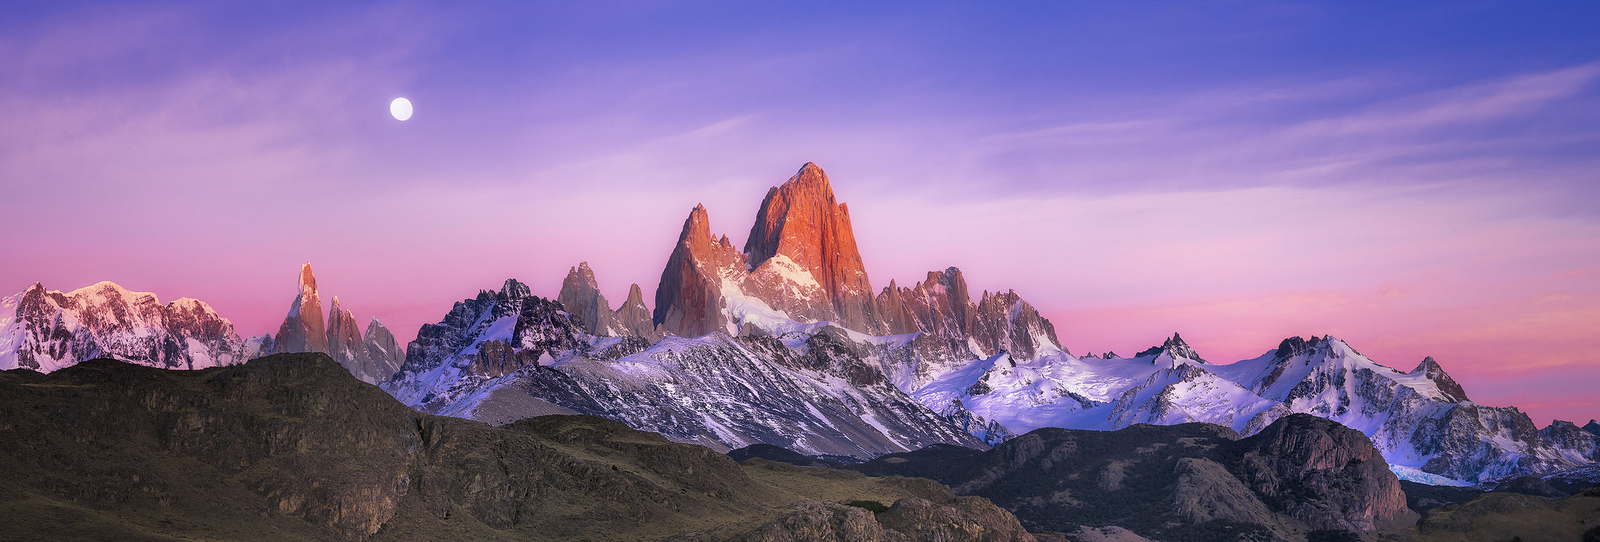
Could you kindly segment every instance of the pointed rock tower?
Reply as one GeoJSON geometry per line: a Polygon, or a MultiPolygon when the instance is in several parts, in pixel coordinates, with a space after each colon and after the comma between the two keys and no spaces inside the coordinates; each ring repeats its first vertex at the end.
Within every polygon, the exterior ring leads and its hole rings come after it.
{"type": "Polygon", "coordinates": [[[653,322],[668,334],[694,338],[727,327],[728,319],[724,311],[726,304],[722,290],[725,281],[731,281],[735,287],[745,274],[745,259],[724,235],[719,241],[711,234],[708,215],[703,205],[697,205],[686,220],[677,244],[664,270],[657,291],[653,322]]]}
{"type": "Polygon", "coordinates": [[[387,381],[397,373],[405,360],[405,351],[403,346],[398,343],[393,335],[375,316],[369,322],[364,334],[365,361],[368,363],[366,372],[374,378],[368,382],[378,384],[387,381]]]}
{"type": "Polygon", "coordinates": [[[615,311],[613,319],[619,328],[627,335],[643,338],[653,343],[661,338],[654,325],[651,312],[644,302],[641,289],[637,283],[630,285],[628,297],[624,304],[615,311]]]}
{"type": "Polygon", "coordinates": [[[303,265],[299,278],[299,291],[274,341],[274,351],[278,353],[291,352],[328,352],[327,335],[316,282],[309,263],[303,265]]]}
{"type": "Polygon", "coordinates": [[[324,321],[317,284],[309,264],[304,264],[300,274],[300,290],[275,339],[263,340],[262,345],[270,343],[274,352],[325,352],[360,380],[375,384],[386,381],[396,373],[404,359],[403,349],[397,344],[392,334],[374,318],[363,335],[352,312],[342,305],[336,295],[324,321]]]}
{"type": "Polygon", "coordinates": [[[814,163],[808,162],[786,182],[770,189],[759,209],[744,249],[752,268],[748,291],[774,308],[803,319],[835,321],[847,328],[868,333],[881,333],[871,287],[854,239],[847,206],[836,202],[826,174],[814,163]]]}
{"type": "MultiPolygon", "coordinates": [[[[334,296],[327,320],[327,335],[326,343],[330,356],[348,368],[364,357],[364,347],[360,329],[357,325],[353,313],[347,309],[341,307],[338,296],[334,296]]],[[[352,368],[352,373],[357,372],[352,368]]]]}
{"type": "Polygon", "coordinates": [[[606,299],[600,292],[593,272],[586,262],[581,262],[578,266],[572,268],[564,280],[557,299],[582,327],[591,334],[598,336],[615,336],[613,314],[606,299]]]}

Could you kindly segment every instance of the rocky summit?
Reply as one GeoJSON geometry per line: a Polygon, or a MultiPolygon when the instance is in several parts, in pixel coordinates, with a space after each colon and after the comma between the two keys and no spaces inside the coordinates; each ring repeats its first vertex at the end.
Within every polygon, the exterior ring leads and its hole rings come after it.
{"type": "Polygon", "coordinates": [[[853,235],[847,205],[836,201],[826,173],[814,163],[808,162],[786,182],[770,189],[759,207],[744,248],[752,271],[746,290],[767,302],[769,306],[800,320],[831,320],[848,329],[868,333],[881,333],[882,327],[877,317],[870,283],[853,235]],[[812,292],[791,290],[788,286],[795,283],[817,285],[820,298],[811,297],[812,292]]]}
{"type": "Polygon", "coordinates": [[[49,374],[17,369],[0,374],[0,459],[7,467],[0,481],[0,539],[11,540],[545,540],[824,540],[815,533],[864,532],[874,536],[846,540],[945,541],[1033,540],[1013,516],[982,499],[955,498],[947,488],[928,480],[864,477],[856,473],[755,461],[741,465],[707,448],[678,443],[598,417],[541,416],[498,428],[470,421],[417,413],[354,377],[324,354],[280,354],[241,365],[193,371],[158,370],[110,360],[92,360],[49,374]]]}
{"type": "Polygon", "coordinates": [[[302,266],[299,276],[299,291],[272,344],[271,351],[279,353],[317,352],[328,354],[362,381],[376,384],[390,379],[399,369],[404,359],[404,349],[398,345],[391,332],[375,317],[370,320],[364,332],[358,325],[353,312],[342,306],[336,295],[325,319],[322,317],[320,295],[311,267],[308,262],[302,266]]]}
{"type": "Polygon", "coordinates": [[[303,265],[300,271],[298,292],[290,306],[289,312],[279,329],[274,342],[274,349],[276,353],[297,352],[328,352],[328,337],[316,280],[309,263],[303,265]]]}

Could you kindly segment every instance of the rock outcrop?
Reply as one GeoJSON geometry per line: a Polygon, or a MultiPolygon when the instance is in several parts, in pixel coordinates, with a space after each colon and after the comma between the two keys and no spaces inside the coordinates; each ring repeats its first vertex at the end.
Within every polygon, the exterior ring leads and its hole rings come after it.
{"type": "Polygon", "coordinates": [[[306,263],[302,267],[299,275],[298,292],[274,341],[274,348],[277,353],[310,352],[328,353],[326,325],[324,319],[316,282],[310,264],[306,263]]]}
{"type": "Polygon", "coordinates": [[[1238,441],[1234,449],[1237,456],[1233,469],[1248,486],[1274,508],[1316,530],[1371,531],[1381,528],[1408,524],[1418,516],[1407,508],[1406,497],[1396,477],[1368,438],[1362,433],[1329,420],[1305,414],[1294,414],[1279,420],[1255,435],[1238,441]]]}
{"type": "Polygon", "coordinates": [[[581,262],[578,266],[571,268],[556,299],[573,315],[575,321],[591,334],[598,336],[615,336],[614,315],[606,299],[600,292],[592,271],[586,262],[581,262]]]}
{"type": "Polygon", "coordinates": [[[617,326],[626,336],[637,337],[652,343],[660,340],[661,335],[657,330],[653,320],[651,311],[645,304],[639,284],[631,284],[626,301],[615,311],[613,318],[617,326]]]}
{"type": "Polygon", "coordinates": [[[981,453],[938,448],[888,455],[850,468],[874,475],[924,475],[952,486],[958,494],[982,496],[1011,511],[1031,530],[1067,533],[1121,527],[1151,539],[1243,539],[1298,540],[1313,532],[1367,533],[1386,528],[1402,527],[1417,516],[1409,510],[1398,480],[1363,434],[1310,415],[1293,415],[1279,420],[1255,436],[1243,438],[1227,427],[1205,424],[1162,426],[1138,425],[1112,432],[1040,428],[981,453]]]}
{"type": "Polygon", "coordinates": [[[243,340],[236,333],[230,321],[217,314],[208,304],[184,297],[163,305],[153,293],[129,291],[114,283],[107,281],[69,292],[47,290],[38,283],[13,296],[0,299],[0,370],[17,369],[50,372],[93,358],[110,357],[153,367],[193,369],[241,363],[257,353],[253,344],[260,344],[261,339],[243,340]]]}

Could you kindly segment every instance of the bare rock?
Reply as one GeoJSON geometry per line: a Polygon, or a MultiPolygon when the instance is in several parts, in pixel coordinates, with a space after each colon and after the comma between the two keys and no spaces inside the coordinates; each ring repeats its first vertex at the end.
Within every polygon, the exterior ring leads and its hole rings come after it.
{"type": "Polygon", "coordinates": [[[620,331],[627,336],[637,337],[653,343],[659,340],[661,336],[653,322],[651,312],[644,302],[639,284],[631,284],[627,299],[613,314],[613,320],[620,331]]]}
{"type": "Polygon", "coordinates": [[[564,280],[557,299],[574,318],[588,333],[598,336],[613,336],[613,320],[614,316],[608,302],[600,292],[594,274],[586,262],[581,262],[578,266],[572,268],[564,280]]]}
{"type": "Polygon", "coordinates": [[[279,353],[306,352],[328,353],[326,328],[316,282],[309,263],[305,263],[299,273],[299,292],[291,305],[289,312],[279,330],[274,342],[275,351],[279,353]]]}
{"type": "Polygon", "coordinates": [[[770,285],[762,297],[772,307],[803,319],[836,321],[846,328],[867,333],[877,333],[881,330],[869,280],[854,239],[847,206],[836,202],[826,175],[816,164],[808,162],[784,184],[771,188],[761,204],[744,249],[756,277],[762,275],[764,266],[789,267],[793,269],[774,269],[773,275],[809,274],[810,282],[803,279],[788,281],[803,286],[816,285],[815,293],[825,295],[821,300],[808,299],[809,295],[787,297],[778,295],[785,291],[770,285]]]}
{"type": "Polygon", "coordinates": [[[1370,531],[1399,524],[1414,522],[1418,516],[1406,506],[1406,498],[1398,480],[1365,434],[1332,421],[1305,414],[1293,414],[1277,421],[1256,435],[1237,441],[1241,454],[1237,468],[1239,477],[1273,507],[1317,530],[1370,531]]]}
{"type": "Polygon", "coordinates": [[[1035,542],[1035,537],[1026,531],[1014,515],[996,506],[986,498],[963,495],[943,505],[922,498],[905,498],[898,501],[876,518],[883,526],[903,534],[913,541],[964,542],[1035,542]]]}
{"type": "Polygon", "coordinates": [[[784,518],[764,525],[745,538],[745,542],[910,542],[910,539],[899,533],[885,530],[874,518],[873,513],[865,509],[841,504],[812,501],[803,501],[795,505],[795,510],[784,518]]]}
{"type": "Polygon", "coordinates": [[[735,285],[746,276],[745,258],[724,236],[720,241],[712,236],[707,213],[703,205],[697,205],[686,220],[677,244],[664,270],[657,291],[653,322],[666,333],[686,337],[696,337],[727,328],[726,304],[722,292],[724,281],[733,281],[735,285]]]}

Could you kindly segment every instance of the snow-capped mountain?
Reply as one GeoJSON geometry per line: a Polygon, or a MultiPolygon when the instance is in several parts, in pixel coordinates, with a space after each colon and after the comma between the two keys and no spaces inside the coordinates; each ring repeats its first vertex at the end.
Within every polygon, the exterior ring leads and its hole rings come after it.
{"type": "Polygon", "coordinates": [[[298,352],[319,352],[328,354],[362,381],[374,384],[389,380],[397,371],[404,360],[404,352],[390,331],[374,316],[362,332],[353,313],[342,305],[336,295],[324,320],[319,291],[310,263],[305,263],[299,272],[298,291],[275,339],[268,336],[266,343],[271,352],[281,353],[298,352]]]}
{"type": "Polygon", "coordinates": [[[259,355],[262,339],[243,340],[235,332],[232,324],[202,301],[184,297],[164,305],[153,293],[129,291],[109,280],[69,292],[47,290],[39,283],[22,292],[0,300],[0,370],[21,368],[49,372],[97,357],[110,357],[151,367],[193,369],[240,363],[259,355]]]}
{"type": "Polygon", "coordinates": [[[410,348],[402,372],[384,387],[403,402],[429,412],[502,423],[538,414],[579,413],[605,416],[685,442],[697,443],[724,451],[757,443],[777,444],[803,453],[867,457],[943,443],[982,447],[975,438],[901,392],[861,356],[856,342],[876,339],[829,324],[817,324],[805,335],[774,336],[753,328],[738,338],[719,330],[695,338],[669,337],[653,344],[636,337],[592,336],[561,304],[532,295],[524,284],[509,279],[499,291],[483,291],[475,298],[458,302],[440,323],[425,325],[410,348]]]}
{"type": "Polygon", "coordinates": [[[612,312],[585,263],[570,270],[557,304],[532,296],[517,282],[458,304],[440,324],[424,326],[391,390],[404,401],[431,411],[500,422],[535,413],[575,411],[612,417],[683,440],[733,447],[762,441],[810,453],[864,456],[924,443],[957,441],[946,434],[953,426],[990,445],[1036,428],[1114,429],[1139,424],[1216,423],[1249,435],[1292,413],[1310,413],[1367,433],[1397,472],[1436,483],[1474,483],[1519,474],[1555,472],[1595,460],[1596,432],[1558,425],[1540,431],[1517,409],[1480,406],[1431,357],[1407,373],[1377,364],[1336,338],[1288,339],[1261,357],[1225,365],[1209,363],[1177,336],[1132,357],[1075,356],[1061,346],[1053,326],[1015,292],[981,293],[975,302],[959,269],[930,272],[923,281],[904,288],[893,281],[874,296],[851,231],[848,208],[836,200],[823,170],[809,162],[784,183],[768,190],[743,251],[713,232],[705,207],[692,208],[663,271],[652,312],[633,288],[625,306],[612,312]],[[903,413],[899,423],[885,425],[882,408],[903,413]],[[946,423],[929,424],[930,411],[946,423]]]}
{"type": "Polygon", "coordinates": [[[1207,363],[1176,335],[1162,345],[1129,358],[1087,356],[1081,359],[1059,352],[1019,362],[1003,354],[975,362],[910,392],[927,405],[959,406],[973,417],[1021,433],[1040,427],[1115,429],[1138,423],[1166,424],[1204,422],[1228,426],[1248,436],[1288,413],[1306,413],[1333,420],[1367,434],[1396,470],[1474,483],[1515,475],[1555,472],[1594,460],[1593,435],[1574,426],[1538,430],[1526,415],[1511,407],[1489,407],[1469,402],[1464,390],[1430,357],[1408,373],[1377,364],[1337,338],[1287,339],[1261,357],[1225,365],[1207,363]]]}
{"type": "Polygon", "coordinates": [[[805,452],[863,457],[940,442],[982,446],[973,433],[997,442],[1009,435],[1004,428],[941,406],[925,407],[907,397],[905,390],[972,359],[1010,350],[1024,357],[1061,350],[1052,326],[1014,292],[983,294],[975,304],[958,269],[949,268],[908,289],[892,285],[874,297],[851,231],[847,206],[836,201],[824,171],[809,162],[784,184],[771,188],[760,207],[744,252],[711,230],[708,210],[698,205],[690,211],[662,274],[650,322],[635,320],[647,311],[634,288],[623,308],[611,311],[586,263],[570,269],[558,298],[559,309],[547,308],[517,282],[457,304],[440,324],[425,326],[410,348],[405,370],[388,388],[404,401],[430,411],[500,422],[543,412],[575,411],[610,416],[648,430],[717,447],[737,447],[762,442],[805,452]],[[536,347],[523,343],[523,334],[542,327],[541,336],[562,336],[558,344],[536,347]],[[546,323],[529,327],[527,317],[546,323]]]}

